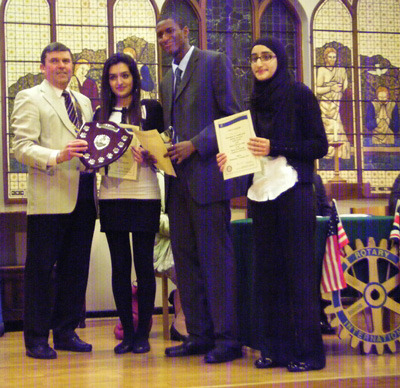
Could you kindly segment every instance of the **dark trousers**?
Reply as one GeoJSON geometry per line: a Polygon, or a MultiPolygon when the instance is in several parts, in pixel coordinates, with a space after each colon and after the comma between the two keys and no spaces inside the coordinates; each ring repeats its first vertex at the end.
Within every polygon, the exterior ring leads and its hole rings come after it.
{"type": "Polygon", "coordinates": [[[132,243],[134,259],[134,265],[137,278],[138,312],[139,319],[137,331],[135,334],[132,313],[132,292],[131,277],[132,259],[131,248],[129,238],[129,232],[117,231],[107,231],[106,234],[110,250],[112,266],[112,285],[113,293],[117,309],[124,331],[124,340],[128,341],[133,340],[134,335],[138,337],[148,337],[150,321],[153,313],[154,307],[156,288],[156,284],[154,272],[153,255],[155,237],[155,233],[149,232],[132,232],[132,243]]]}
{"type": "Polygon", "coordinates": [[[318,280],[318,270],[315,258],[315,233],[316,221],[313,189],[311,184],[296,184],[295,186],[272,201],[258,202],[249,201],[253,220],[256,254],[254,266],[254,293],[252,298],[255,323],[258,328],[258,340],[263,354],[283,364],[293,361],[309,362],[318,366],[325,365],[325,358],[320,327],[318,280]]]}
{"type": "Polygon", "coordinates": [[[170,179],[168,207],[171,241],[183,310],[186,318],[186,323],[189,334],[207,342],[214,341],[226,343],[233,346],[238,346],[237,336],[236,269],[230,227],[230,210],[229,201],[223,201],[202,205],[195,202],[191,197],[186,183],[183,178],[170,179]]]}
{"type": "Polygon", "coordinates": [[[27,223],[27,253],[25,269],[25,285],[24,334],[26,347],[42,343],[47,343],[50,329],[55,333],[61,334],[71,332],[78,326],[82,309],[84,304],[88,277],[90,254],[96,215],[93,193],[93,178],[80,185],[78,201],[73,212],[69,214],[53,214],[29,215],[27,223]],[[52,281],[51,276],[56,263],[55,295],[54,308],[51,297],[52,281]]]}

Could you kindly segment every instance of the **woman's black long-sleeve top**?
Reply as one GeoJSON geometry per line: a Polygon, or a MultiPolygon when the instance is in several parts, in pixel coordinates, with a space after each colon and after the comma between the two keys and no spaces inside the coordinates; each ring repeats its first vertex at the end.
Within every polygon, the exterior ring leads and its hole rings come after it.
{"type": "MultiPolygon", "coordinates": [[[[268,137],[270,141],[270,152],[269,156],[285,156],[288,162],[298,172],[298,181],[304,183],[313,183],[314,160],[324,157],[328,150],[328,143],[325,131],[321,117],[321,113],[317,99],[309,88],[300,82],[292,83],[292,89],[291,97],[285,103],[294,105],[286,109],[289,113],[286,121],[275,124],[268,137]]],[[[255,118],[255,130],[257,134],[257,126],[265,120],[264,114],[261,110],[252,111],[253,118],[255,118]]]]}

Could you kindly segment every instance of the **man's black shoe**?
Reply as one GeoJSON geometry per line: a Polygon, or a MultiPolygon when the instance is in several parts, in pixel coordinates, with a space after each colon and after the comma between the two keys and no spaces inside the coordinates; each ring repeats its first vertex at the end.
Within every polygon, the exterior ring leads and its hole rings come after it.
{"type": "Polygon", "coordinates": [[[72,334],[64,335],[58,335],[54,336],[54,348],[57,350],[61,350],[79,352],[92,352],[92,345],[85,342],[81,340],[75,332],[70,333],[72,334]]]}
{"type": "Polygon", "coordinates": [[[165,353],[167,357],[179,357],[192,355],[196,355],[205,354],[213,348],[213,344],[188,340],[182,343],[181,345],[172,347],[166,348],[165,353]]]}
{"type": "Polygon", "coordinates": [[[204,360],[207,363],[222,363],[231,361],[242,357],[242,351],[240,347],[230,347],[223,344],[219,344],[205,355],[204,360]]]}
{"type": "Polygon", "coordinates": [[[47,344],[39,344],[30,347],[26,347],[26,355],[33,358],[40,359],[56,359],[57,357],[57,353],[47,344]]]}

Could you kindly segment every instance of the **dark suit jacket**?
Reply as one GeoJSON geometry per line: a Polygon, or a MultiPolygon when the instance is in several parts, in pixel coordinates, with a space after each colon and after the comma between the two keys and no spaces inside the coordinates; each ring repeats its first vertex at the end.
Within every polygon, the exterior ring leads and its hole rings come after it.
{"type": "MultiPolygon", "coordinates": [[[[174,129],[179,137],[179,141],[191,140],[197,150],[178,167],[180,173],[188,183],[190,192],[193,199],[200,204],[205,204],[228,199],[242,195],[246,192],[246,178],[224,180],[216,162],[216,155],[218,148],[213,121],[219,118],[231,115],[241,111],[234,82],[232,66],[224,54],[195,48],[191,56],[175,97],[174,129]]],[[[169,70],[161,83],[161,95],[164,113],[164,123],[166,128],[171,125],[172,87],[174,78],[171,70],[169,70]]]]}

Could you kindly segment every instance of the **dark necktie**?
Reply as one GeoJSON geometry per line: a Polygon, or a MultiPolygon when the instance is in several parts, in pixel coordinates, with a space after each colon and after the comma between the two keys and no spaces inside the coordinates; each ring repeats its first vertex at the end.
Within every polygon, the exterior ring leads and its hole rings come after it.
{"type": "MultiPolygon", "coordinates": [[[[181,77],[182,71],[179,67],[177,67],[174,74],[175,82],[174,86],[173,87],[171,113],[171,124],[172,128],[174,125],[174,121],[175,111],[174,113],[175,99],[176,93],[178,89],[179,85],[181,81],[181,77]]],[[[175,141],[173,142],[176,142],[176,139],[174,139],[175,141]]]]}
{"type": "Polygon", "coordinates": [[[178,67],[177,67],[175,71],[175,81],[174,98],[176,95],[176,93],[178,89],[179,85],[181,81],[182,70],[178,67]]]}
{"type": "Polygon", "coordinates": [[[62,93],[63,98],[64,97],[66,109],[70,120],[74,126],[78,129],[80,126],[80,121],[78,115],[76,111],[70,95],[65,89],[62,93]]]}

